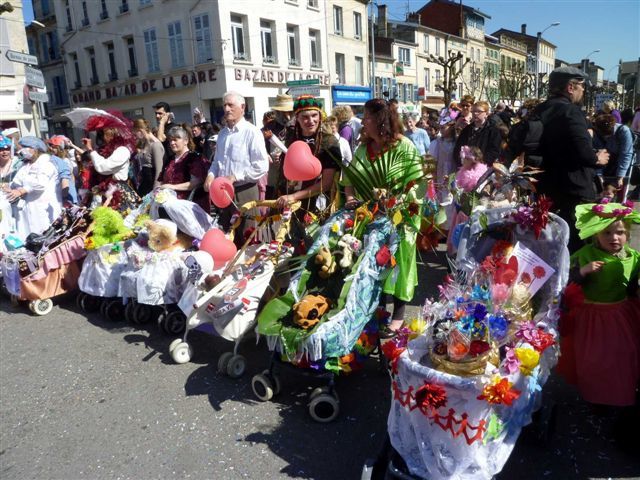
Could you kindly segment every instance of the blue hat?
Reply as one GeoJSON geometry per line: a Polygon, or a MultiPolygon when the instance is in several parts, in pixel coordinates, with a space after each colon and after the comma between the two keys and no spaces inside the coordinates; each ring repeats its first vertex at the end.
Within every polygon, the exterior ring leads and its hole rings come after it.
{"type": "Polygon", "coordinates": [[[32,148],[38,150],[42,152],[46,152],[48,150],[44,141],[34,136],[25,136],[20,139],[19,144],[23,147],[28,148],[32,148]]]}
{"type": "Polygon", "coordinates": [[[10,148],[12,144],[12,140],[7,137],[0,135],[0,148],[10,148]]]}

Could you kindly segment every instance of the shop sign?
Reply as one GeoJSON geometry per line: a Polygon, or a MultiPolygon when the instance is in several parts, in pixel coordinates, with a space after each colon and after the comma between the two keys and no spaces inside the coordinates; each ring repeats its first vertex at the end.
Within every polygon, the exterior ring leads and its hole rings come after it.
{"type": "Polygon", "coordinates": [[[274,70],[258,68],[234,68],[234,77],[236,81],[251,81],[255,84],[273,84],[290,85],[292,82],[299,81],[317,80],[316,85],[325,86],[329,86],[329,75],[322,73],[317,73],[293,71],[274,70]]]}
{"type": "Polygon", "coordinates": [[[372,98],[371,89],[368,87],[346,86],[334,86],[333,88],[332,95],[334,103],[360,104],[364,103],[372,98]]]}
{"type": "Polygon", "coordinates": [[[88,103],[117,98],[124,98],[144,94],[165,91],[192,86],[199,84],[216,82],[217,78],[216,73],[217,69],[213,68],[208,70],[189,72],[179,75],[170,75],[154,79],[147,79],[140,81],[105,87],[78,91],[72,94],[72,100],[74,104],[88,103]]]}

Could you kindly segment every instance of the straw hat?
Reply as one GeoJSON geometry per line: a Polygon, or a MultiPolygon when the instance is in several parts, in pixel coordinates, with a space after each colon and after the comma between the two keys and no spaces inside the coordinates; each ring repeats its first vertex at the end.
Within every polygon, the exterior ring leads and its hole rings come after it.
{"type": "Polygon", "coordinates": [[[286,94],[278,94],[276,97],[276,102],[272,109],[276,111],[288,112],[293,111],[294,104],[293,99],[290,95],[286,94]]]}

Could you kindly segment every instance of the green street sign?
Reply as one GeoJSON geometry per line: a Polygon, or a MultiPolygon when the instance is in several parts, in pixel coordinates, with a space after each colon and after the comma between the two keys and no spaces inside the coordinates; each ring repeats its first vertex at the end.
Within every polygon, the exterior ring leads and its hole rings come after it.
{"type": "Polygon", "coordinates": [[[296,80],[286,81],[286,85],[290,87],[297,86],[320,85],[320,80],[316,78],[317,79],[296,80]]]}

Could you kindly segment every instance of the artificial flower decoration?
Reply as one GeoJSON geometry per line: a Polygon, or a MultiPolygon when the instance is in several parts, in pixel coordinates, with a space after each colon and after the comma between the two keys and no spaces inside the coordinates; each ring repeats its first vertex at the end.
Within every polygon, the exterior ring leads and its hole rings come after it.
{"type": "Polygon", "coordinates": [[[353,228],[354,224],[354,220],[350,218],[349,218],[345,220],[344,224],[345,230],[349,230],[353,228]]]}
{"type": "Polygon", "coordinates": [[[477,397],[477,399],[486,401],[491,404],[503,404],[511,406],[513,402],[518,399],[521,393],[519,390],[513,388],[513,384],[509,382],[507,378],[503,378],[496,376],[493,381],[484,387],[482,394],[477,397]]]}
{"type": "Polygon", "coordinates": [[[469,354],[474,357],[481,355],[486,352],[490,350],[490,345],[488,342],[480,340],[475,340],[471,342],[469,349],[469,354]]]}
{"type": "Polygon", "coordinates": [[[520,367],[520,361],[517,356],[515,350],[512,348],[507,347],[504,361],[502,362],[502,366],[508,374],[514,374],[519,371],[520,367]]]}
{"type": "Polygon", "coordinates": [[[427,325],[426,321],[421,318],[414,318],[409,324],[409,330],[412,332],[409,336],[411,340],[423,334],[426,329],[427,325]]]}
{"type": "Polygon", "coordinates": [[[496,340],[500,342],[506,337],[508,330],[509,322],[505,316],[500,314],[490,315],[488,320],[489,324],[489,329],[491,337],[496,340]]]}
{"type": "Polygon", "coordinates": [[[576,206],[575,212],[576,220],[576,228],[578,229],[580,239],[585,239],[592,236],[606,228],[614,222],[618,220],[624,220],[627,222],[640,223],[640,213],[625,204],[601,201],[601,204],[585,204],[576,206]]]}
{"type": "Polygon", "coordinates": [[[496,283],[491,286],[491,296],[494,306],[498,307],[504,304],[508,298],[510,293],[509,286],[503,283],[496,283]]]}
{"type": "Polygon", "coordinates": [[[523,340],[528,343],[538,352],[542,353],[547,348],[555,343],[555,340],[553,335],[543,330],[536,326],[531,322],[524,322],[515,334],[515,337],[523,340]]]}
{"type": "Polygon", "coordinates": [[[402,353],[406,348],[404,347],[399,347],[395,341],[395,338],[382,344],[381,349],[391,366],[392,373],[397,375],[397,363],[399,358],[402,353]]]}
{"type": "Polygon", "coordinates": [[[515,348],[515,354],[520,362],[520,371],[525,375],[530,375],[535,367],[539,364],[540,354],[535,350],[527,348],[515,348]]]}
{"type": "Polygon", "coordinates": [[[447,394],[445,389],[439,385],[425,382],[424,385],[418,388],[415,393],[415,399],[418,409],[424,414],[442,407],[446,406],[447,402],[447,394]]]}
{"type": "Polygon", "coordinates": [[[534,233],[537,240],[542,232],[546,227],[549,219],[549,212],[552,202],[542,195],[539,200],[532,204],[519,206],[516,211],[511,214],[511,218],[519,225],[523,228],[532,230],[534,233]]]}

